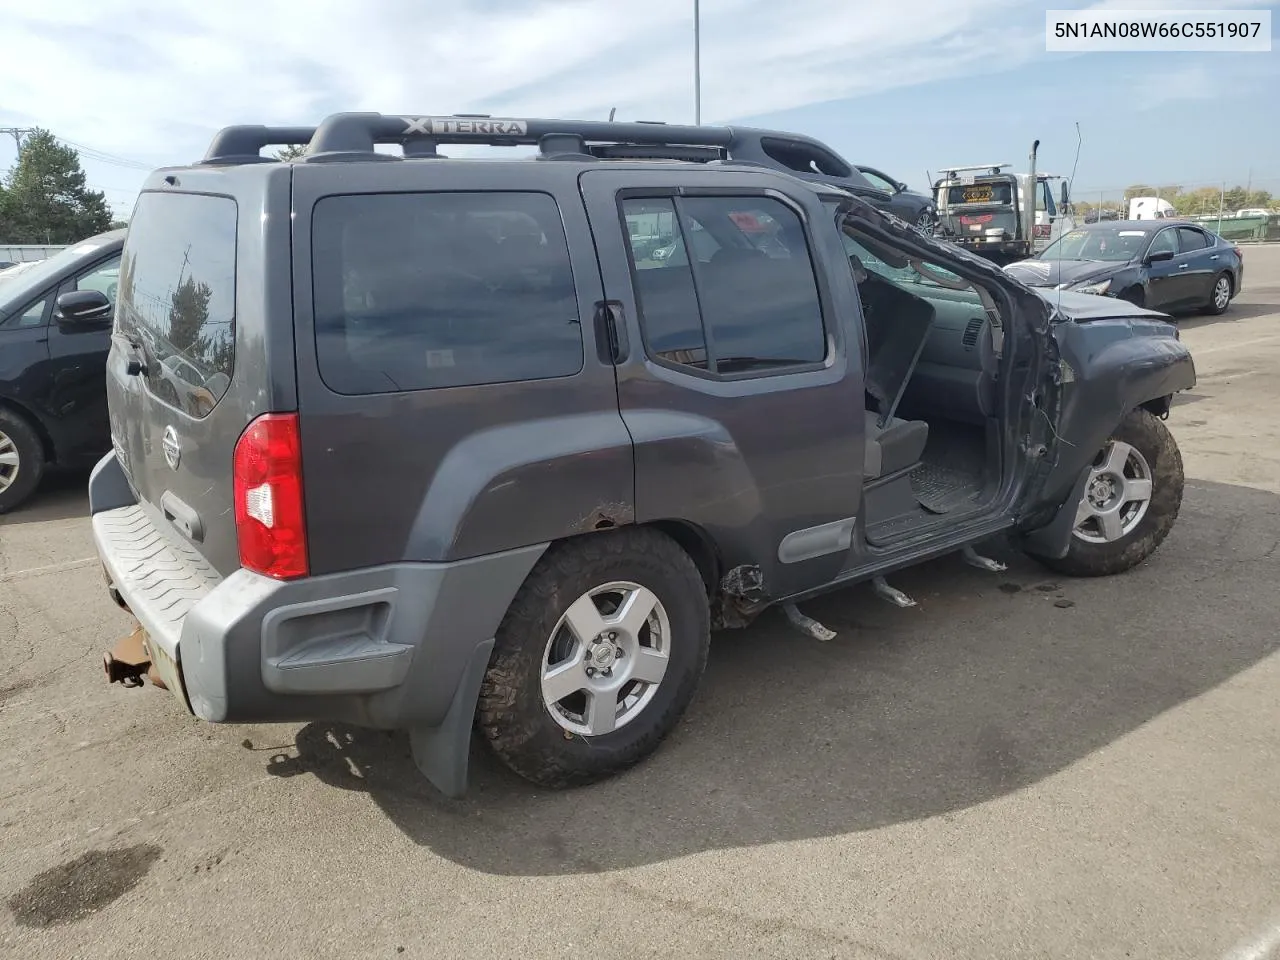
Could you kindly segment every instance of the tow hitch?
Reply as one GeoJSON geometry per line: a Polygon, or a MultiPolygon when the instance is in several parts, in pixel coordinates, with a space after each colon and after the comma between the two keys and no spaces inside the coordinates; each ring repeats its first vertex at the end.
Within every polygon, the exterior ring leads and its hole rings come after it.
{"type": "Polygon", "coordinates": [[[160,689],[168,689],[157,672],[153,669],[152,660],[146,648],[144,629],[139,625],[133,633],[119,641],[113,648],[104,654],[103,660],[105,673],[109,683],[120,683],[126,687],[141,687],[145,678],[160,689]]]}

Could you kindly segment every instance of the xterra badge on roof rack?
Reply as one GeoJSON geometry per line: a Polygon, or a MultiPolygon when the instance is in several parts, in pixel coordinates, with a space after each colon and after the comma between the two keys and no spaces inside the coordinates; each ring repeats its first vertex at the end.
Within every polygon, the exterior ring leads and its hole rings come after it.
{"type": "Polygon", "coordinates": [[[400,117],[406,124],[404,135],[455,135],[498,136],[526,136],[528,131],[527,122],[518,120],[442,117],[400,117]]]}

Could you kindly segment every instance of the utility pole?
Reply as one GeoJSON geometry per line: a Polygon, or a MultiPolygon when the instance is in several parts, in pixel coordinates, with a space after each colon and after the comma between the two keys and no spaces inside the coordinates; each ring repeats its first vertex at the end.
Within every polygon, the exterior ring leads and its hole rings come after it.
{"type": "Polygon", "coordinates": [[[23,138],[36,132],[35,128],[4,127],[6,128],[0,128],[0,134],[6,134],[12,136],[15,142],[17,154],[20,156],[23,144],[23,138]]]}
{"type": "Polygon", "coordinates": [[[700,96],[700,0],[694,0],[694,43],[695,47],[694,54],[695,110],[695,125],[700,126],[701,121],[700,96]]]}

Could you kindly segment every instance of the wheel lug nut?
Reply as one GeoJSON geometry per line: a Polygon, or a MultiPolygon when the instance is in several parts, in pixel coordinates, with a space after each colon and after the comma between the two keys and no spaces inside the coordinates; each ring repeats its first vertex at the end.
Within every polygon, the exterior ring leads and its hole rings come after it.
{"type": "Polygon", "coordinates": [[[608,635],[608,640],[612,641],[617,639],[617,632],[610,632],[608,635]]]}
{"type": "Polygon", "coordinates": [[[592,677],[596,674],[594,668],[588,667],[585,672],[588,677],[592,677]]]}
{"type": "Polygon", "coordinates": [[[605,668],[601,671],[603,676],[608,677],[612,676],[612,672],[611,668],[605,668]]]}

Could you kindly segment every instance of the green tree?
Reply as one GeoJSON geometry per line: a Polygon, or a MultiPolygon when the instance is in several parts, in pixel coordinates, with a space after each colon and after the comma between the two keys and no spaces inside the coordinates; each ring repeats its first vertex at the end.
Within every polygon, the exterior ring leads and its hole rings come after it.
{"type": "Polygon", "coordinates": [[[190,276],[181,281],[171,297],[167,338],[174,347],[185,353],[190,353],[203,334],[203,328],[208,319],[208,308],[213,290],[206,284],[197,282],[190,276]]]}
{"type": "Polygon", "coordinates": [[[305,152],[307,148],[307,144],[294,144],[282,148],[275,153],[276,158],[283,161],[286,161],[300,158],[305,152]]]}
{"type": "Polygon", "coordinates": [[[88,189],[77,150],[63,145],[48,131],[36,130],[24,143],[18,160],[5,179],[4,194],[0,201],[0,238],[12,243],[70,244],[108,229],[112,216],[103,193],[88,189]]]}

